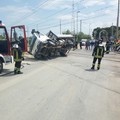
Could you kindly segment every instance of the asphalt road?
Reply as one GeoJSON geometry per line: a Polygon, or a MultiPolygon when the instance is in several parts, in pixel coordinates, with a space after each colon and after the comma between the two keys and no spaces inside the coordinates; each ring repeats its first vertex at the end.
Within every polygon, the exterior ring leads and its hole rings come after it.
{"type": "Polygon", "coordinates": [[[68,57],[60,57],[44,61],[38,61],[33,58],[29,57],[24,61],[22,70],[25,74],[17,75],[13,75],[12,71],[14,66],[11,66],[11,69],[6,68],[6,71],[11,73],[0,77],[0,120],[120,120],[120,54],[111,53],[103,58],[100,71],[91,71],[90,69],[92,61],[91,51],[80,50],[78,49],[69,53],[68,57]]]}

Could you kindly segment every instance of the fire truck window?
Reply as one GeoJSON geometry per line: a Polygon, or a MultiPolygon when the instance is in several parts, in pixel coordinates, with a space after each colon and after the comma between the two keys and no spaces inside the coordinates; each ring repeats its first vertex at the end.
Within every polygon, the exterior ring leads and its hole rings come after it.
{"type": "Polygon", "coordinates": [[[13,29],[12,30],[12,40],[13,44],[15,42],[17,42],[22,49],[23,51],[25,49],[24,40],[24,34],[23,29],[22,29],[18,27],[17,27],[13,29]]]}
{"type": "Polygon", "coordinates": [[[6,36],[4,28],[1,28],[0,31],[0,41],[6,40],[6,36]]]}
{"type": "Polygon", "coordinates": [[[8,42],[6,37],[6,33],[4,28],[0,28],[0,53],[5,54],[9,53],[8,52],[8,42]]]}

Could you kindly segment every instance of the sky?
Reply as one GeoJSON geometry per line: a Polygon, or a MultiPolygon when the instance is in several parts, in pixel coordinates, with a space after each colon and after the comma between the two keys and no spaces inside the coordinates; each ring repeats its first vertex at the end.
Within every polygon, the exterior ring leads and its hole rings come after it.
{"type": "Polygon", "coordinates": [[[94,28],[101,27],[103,28],[112,26],[112,24],[116,26],[117,12],[117,4],[118,0],[1,0],[0,5],[0,20],[7,26],[8,30],[9,30],[11,26],[21,25],[25,25],[29,36],[32,29],[36,29],[42,33],[47,34],[51,29],[55,34],[59,34],[67,30],[78,32],[80,32],[80,27],[82,32],[86,33],[84,34],[89,34],[91,35],[94,28]],[[80,25],[80,21],[81,19],[81,23],[80,25]]]}

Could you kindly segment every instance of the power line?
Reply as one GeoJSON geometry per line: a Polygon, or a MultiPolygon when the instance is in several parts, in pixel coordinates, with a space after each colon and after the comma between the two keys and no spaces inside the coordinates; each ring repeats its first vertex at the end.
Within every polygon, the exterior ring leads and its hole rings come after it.
{"type": "Polygon", "coordinates": [[[37,6],[39,7],[34,7],[37,9],[34,9],[33,13],[31,13],[27,15],[23,16],[18,20],[14,23],[14,24],[18,23],[16,24],[20,23],[26,19],[23,18],[27,18],[34,14],[39,10],[41,6],[45,4],[45,3],[49,1],[50,0],[47,0],[45,1],[39,5],[37,6]]]}
{"type": "MultiPolygon", "coordinates": [[[[31,26],[34,25],[36,25],[37,23],[37,27],[39,23],[40,24],[42,24],[43,27],[44,26],[43,23],[48,23],[48,20],[51,16],[52,18],[52,16],[62,12],[63,11],[69,8],[65,8],[61,10],[56,12],[57,13],[54,13],[48,16],[42,20],[44,22],[39,22],[34,24],[27,24],[31,26]],[[48,19],[47,19],[47,18],[48,18],[48,19]]],[[[72,12],[71,10],[69,13],[72,12]]],[[[76,5],[78,3],[77,1],[76,5]]],[[[81,0],[83,1],[85,0],[81,0]]],[[[40,25],[39,25],[40,26],[42,26],[40,25]]]]}
{"type": "MultiPolygon", "coordinates": [[[[109,7],[105,7],[92,12],[101,11],[104,9],[111,7],[110,5],[109,7]]],[[[81,19],[85,21],[85,20],[88,20],[94,18],[94,17],[91,18],[91,17],[90,18],[84,18],[84,19],[81,19]]],[[[56,13],[53,14],[56,14],[61,11],[56,12],[56,13]]],[[[47,23],[44,21],[44,22],[41,22],[41,23],[47,23]]],[[[43,24],[42,26],[40,25],[41,27],[44,26],[43,24]]],[[[89,14],[89,12],[85,14],[89,14]]],[[[96,16],[95,16],[96,17],[96,16]]],[[[39,23],[40,23],[40,22],[39,23]]],[[[38,24],[38,23],[37,23],[38,24]]]]}
{"type": "MultiPolygon", "coordinates": [[[[51,18],[49,17],[53,17],[53,16],[62,12],[68,9],[69,8],[65,8],[63,9],[58,11],[52,14],[51,14],[48,16],[44,18],[42,19],[44,20],[38,21],[35,23],[27,24],[31,26],[31,25],[40,24],[38,23],[44,23],[49,22],[47,20],[51,18]],[[44,22],[42,22],[42,21],[43,21],[44,22]]],[[[80,2],[76,2],[76,3],[73,4],[76,5],[80,2]]],[[[79,1],[81,2],[85,1],[83,0],[79,1]]],[[[71,13],[73,11],[71,10],[69,13],[71,13]]],[[[75,11],[74,10],[74,12],[75,12],[75,11]]]]}
{"type": "MultiPolygon", "coordinates": [[[[49,18],[57,14],[62,12],[63,11],[68,9],[66,8],[64,9],[63,9],[57,12],[50,15],[46,17],[41,21],[36,23],[31,24],[27,24],[31,26],[34,25],[35,25],[38,24],[36,25],[46,23],[48,22],[48,19],[51,19],[49,18]],[[42,23],[42,21],[43,21],[43,22],[42,23]]],[[[111,6],[104,7],[93,11],[91,12],[103,11],[105,9],[112,7],[114,5],[109,5],[111,6]]],[[[81,7],[83,8],[79,9],[80,11],[86,8],[87,7],[81,7]]],[[[85,14],[87,14],[91,13],[89,12],[87,13],[85,14]]],[[[85,0],[81,0],[81,2],[83,1],[85,0]]],[[[74,3],[77,4],[79,2],[74,3]]],[[[78,12],[76,11],[74,10],[74,12],[78,12]]],[[[68,12],[71,13],[73,11],[68,12]]],[[[43,26],[44,26],[44,25],[43,24],[43,26]]]]}
{"type": "MultiPolygon", "coordinates": [[[[48,16],[41,20],[44,22],[38,21],[40,22],[28,24],[30,26],[37,25],[38,27],[38,24],[43,23],[41,24],[48,22],[48,18],[49,20],[51,16],[52,17],[57,14],[61,13],[63,11],[67,10],[69,8],[65,8],[61,10],[48,16]]],[[[78,3],[85,1],[83,0],[78,1],[80,2],[73,3],[77,5],[78,5],[78,3]]],[[[25,17],[29,17],[33,14],[31,14],[25,17]]],[[[46,2],[45,0],[44,5],[46,2]]],[[[69,14],[71,12],[70,10],[69,14]]],[[[85,7],[84,6],[84,8],[85,8],[85,7]]],[[[36,9],[36,11],[37,11],[37,10],[36,9]]],[[[23,20],[22,19],[22,21],[23,21],[23,20]]],[[[21,22],[21,21],[20,20],[20,22],[21,22]]]]}
{"type": "Polygon", "coordinates": [[[81,19],[84,21],[91,19],[102,16],[105,16],[107,14],[102,14],[104,15],[100,15],[87,18],[81,19]]]}
{"type": "MultiPolygon", "coordinates": [[[[92,17],[84,19],[82,20],[85,20],[97,18],[104,16],[106,16],[106,14],[102,14],[102,15],[92,17]]],[[[54,27],[58,27],[60,25],[58,24],[50,26],[49,27],[45,27],[41,28],[41,30],[48,29],[52,27],[53,28],[54,27]]],[[[62,23],[62,25],[66,25],[71,23],[69,22],[65,22],[67,23],[62,23]]]]}
{"type": "MultiPolygon", "coordinates": [[[[49,18],[63,11],[67,9],[68,8],[65,8],[52,14],[44,18],[43,19],[42,21],[44,22],[36,22],[38,23],[36,24],[42,23],[46,22],[44,21],[49,22],[47,21],[48,19],[46,18],[49,18]]],[[[30,25],[35,25],[36,23],[30,23],[32,24],[27,24],[29,25],[32,26],[30,25]]]]}
{"type": "MultiPolygon", "coordinates": [[[[24,18],[29,17],[35,13],[36,13],[38,9],[40,9],[40,6],[44,5],[45,3],[47,3],[48,0],[45,1],[36,9],[35,10],[32,14],[29,14],[30,15],[24,16],[24,18]]],[[[44,21],[42,23],[45,23],[45,19],[47,23],[47,18],[49,18],[52,17],[52,16],[62,12],[63,10],[66,10],[67,8],[64,9],[52,14],[52,15],[50,15],[44,19],[44,21]]],[[[21,18],[21,20],[19,20],[19,22],[16,22],[16,23],[19,23],[25,20],[25,19],[21,18]]],[[[80,2],[83,2],[84,0],[81,0],[80,2]]],[[[35,24],[39,24],[40,22],[36,23],[35,24]]],[[[75,4],[78,4],[78,2],[76,2],[75,4]]],[[[85,7],[82,8],[84,9],[85,7]]],[[[107,9],[108,7],[106,7],[107,9]]],[[[102,8],[101,8],[102,9],[102,8]]],[[[82,10],[82,9],[81,9],[82,10]]],[[[33,23],[34,24],[34,23],[33,23]]],[[[28,24],[29,25],[29,24],[28,24]]],[[[32,24],[31,25],[32,25],[32,24]]]]}
{"type": "MultiPolygon", "coordinates": [[[[34,24],[33,22],[33,25],[37,24],[38,25],[39,23],[46,23],[47,21],[50,17],[53,17],[54,15],[61,13],[62,11],[67,10],[68,8],[65,8],[50,15],[45,18],[44,21],[42,20],[43,22],[39,22],[34,24]],[[48,18],[48,19],[47,19],[48,18]],[[46,21],[46,22],[45,21],[46,21]]],[[[46,4],[45,3],[47,3],[48,0],[45,1],[39,7],[33,11],[34,12],[25,16],[25,18],[27,17],[27,18],[34,14],[40,9],[41,6],[46,4]]],[[[85,18],[85,19],[81,19],[85,21],[85,20],[89,20],[90,19],[96,18],[96,16],[93,17],[85,18]]],[[[103,10],[103,8],[101,8],[97,10],[92,12],[102,11],[103,10]]],[[[84,7],[80,9],[80,11],[87,8],[84,7]]],[[[22,20],[18,22],[18,23],[25,20],[25,19],[21,18],[22,20]]],[[[104,9],[109,8],[110,6],[105,7],[104,9]]],[[[77,5],[78,2],[75,3],[74,5],[77,5]]],[[[84,0],[81,0],[80,2],[84,1],[84,0]]],[[[27,24],[31,26],[32,24],[27,24]]],[[[87,13],[85,14],[89,14],[90,12],[87,13]]],[[[70,24],[69,22],[68,24],[70,24]]],[[[58,24],[58,26],[60,25],[58,24]]],[[[64,25],[64,24],[61,24],[64,25]]],[[[75,12],[75,10],[74,11],[75,12]]],[[[70,13],[71,11],[69,13],[70,13]]],[[[105,14],[105,15],[107,15],[105,14]]],[[[55,26],[57,26],[55,25],[55,26]]],[[[102,15],[103,16],[103,15],[102,15]]],[[[66,24],[67,24],[67,23],[66,24]]],[[[51,27],[51,26],[50,27],[51,27]]],[[[54,27],[54,26],[53,26],[54,27]]]]}

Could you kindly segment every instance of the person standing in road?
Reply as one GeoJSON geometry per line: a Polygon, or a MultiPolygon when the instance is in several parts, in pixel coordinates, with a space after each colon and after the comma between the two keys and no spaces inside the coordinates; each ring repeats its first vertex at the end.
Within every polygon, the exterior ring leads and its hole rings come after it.
{"type": "Polygon", "coordinates": [[[98,60],[97,70],[101,69],[100,68],[101,61],[104,56],[104,54],[105,50],[103,44],[102,46],[102,41],[98,41],[96,45],[93,50],[92,56],[94,56],[92,65],[91,69],[94,70],[95,68],[96,61],[98,60]]]}
{"type": "Polygon", "coordinates": [[[24,60],[24,57],[22,55],[22,51],[21,47],[18,46],[18,44],[14,44],[13,47],[12,51],[14,58],[15,63],[14,74],[20,74],[24,73],[20,71],[21,65],[22,60],[24,60]]]}
{"type": "Polygon", "coordinates": [[[90,50],[90,43],[88,39],[85,44],[86,48],[86,50],[90,50]]]}
{"type": "Polygon", "coordinates": [[[79,42],[80,48],[81,50],[82,48],[82,41],[79,42]]]}
{"type": "Polygon", "coordinates": [[[109,54],[110,50],[110,43],[111,42],[107,41],[105,47],[106,45],[106,54],[109,54]]]}

